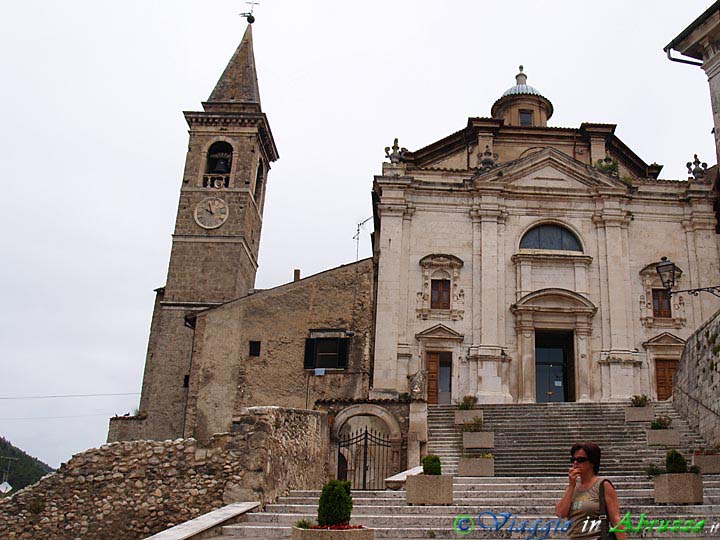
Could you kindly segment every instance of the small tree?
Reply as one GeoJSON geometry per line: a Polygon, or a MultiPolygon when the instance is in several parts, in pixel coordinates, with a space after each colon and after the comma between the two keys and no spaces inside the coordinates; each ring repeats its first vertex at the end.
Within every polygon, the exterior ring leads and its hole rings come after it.
{"type": "Polygon", "coordinates": [[[483,419],[480,417],[474,417],[471,421],[465,422],[461,428],[462,432],[478,432],[482,431],[483,423],[483,419]]]}
{"type": "Polygon", "coordinates": [[[644,395],[636,395],[632,397],[631,401],[631,405],[634,407],[644,407],[648,405],[649,399],[647,395],[643,394],[644,395]]]}
{"type": "Polygon", "coordinates": [[[666,456],[666,468],[668,473],[687,473],[688,471],[687,463],[685,459],[682,454],[675,450],[670,450],[666,456]]]}
{"type": "Polygon", "coordinates": [[[423,474],[428,475],[441,475],[441,466],[440,457],[436,455],[428,455],[423,458],[422,462],[423,466],[423,474]]]}
{"type": "Polygon", "coordinates": [[[352,498],[350,494],[350,481],[331,480],[323,486],[318,507],[318,524],[323,527],[328,526],[348,524],[349,523],[353,506],[352,498]]]}
{"type": "Polygon", "coordinates": [[[466,395],[458,402],[457,406],[458,410],[472,410],[478,402],[478,397],[470,395],[466,395]]]}
{"type": "Polygon", "coordinates": [[[669,429],[672,423],[672,419],[666,416],[664,416],[656,419],[651,422],[651,429],[655,430],[662,429],[669,429]]]}

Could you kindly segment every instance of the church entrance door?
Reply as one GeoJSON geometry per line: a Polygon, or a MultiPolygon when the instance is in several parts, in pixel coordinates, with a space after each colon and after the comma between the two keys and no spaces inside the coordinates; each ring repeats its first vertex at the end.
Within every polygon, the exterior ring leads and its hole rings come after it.
{"type": "Polygon", "coordinates": [[[657,390],[657,400],[665,400],[672,396],[672,391],[673,379],[677,366],[678,361],[673,359],[655,359],[657,390]]]}
{"type": "Polygon", "coordinates": [[[440,352],[428,351],[426,354],[426,364],[428,381],[427,386],[427,398],[429,404],[447,404],[451,403],[451,396],[452,390],[451,386],[452,374],[452,352],[440,352]]]}
{"type": "Polygon", "coordinates": [[[572,331],[536,331],[535,340],[536,402],[559,402],[574,401],[574,360],[573,346],[574,336],[572,331]]]}

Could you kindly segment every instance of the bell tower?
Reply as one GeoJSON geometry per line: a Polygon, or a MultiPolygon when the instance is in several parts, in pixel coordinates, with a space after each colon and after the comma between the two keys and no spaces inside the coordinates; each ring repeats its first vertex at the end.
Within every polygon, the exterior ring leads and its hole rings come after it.
{"type": "Polygon", "coordinates": [[[190,372],[193,330],[187,327],[187,315],[246,295],[254,286],[268,172],[271,164],[279,157],[266,115],[262,112],[255,64],[251,26],[248,25],[242,40],[201,111],[184,113],[189,129],[189,145],[182,181],[166,286],[157,290],[145,368],[140,407],[141,414],[147,414],[143,438],[156,439],[176,438],[183,435],[184,412],[188,397],[188,376],[190,372]]]}

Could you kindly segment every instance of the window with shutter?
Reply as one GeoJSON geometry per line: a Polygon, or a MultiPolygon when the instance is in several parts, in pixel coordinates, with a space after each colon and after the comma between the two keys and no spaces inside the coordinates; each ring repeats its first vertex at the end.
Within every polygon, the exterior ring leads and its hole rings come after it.
{"type": "Polygon", "coordinates": [[[444,279],[433,279],[431,282],[431,309],[450,309],[450,280],[444,279]]]}
{"type": "Polygon", "coordinates": [[[335,369],[344,369],[348,367],[349,357],[349,338],[328,337],[330,338],[307,338],[305,348],[304,369],[324,368],[335,369]]]}

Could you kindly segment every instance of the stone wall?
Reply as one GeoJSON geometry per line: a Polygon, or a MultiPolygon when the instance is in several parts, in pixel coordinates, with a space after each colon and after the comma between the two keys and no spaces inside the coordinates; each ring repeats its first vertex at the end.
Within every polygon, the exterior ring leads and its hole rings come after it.
{"type": "Polygon", "coordinates": [[[720,443],[720,378],[720,310],[694,333],[687,341],[674,378],[673,391],[673,402],[676,409],[685,416],[692,427],[698,430],[703,437],[711,444],[720,443]]]}
{"type": "Polygon", "coordinates": [[[202,438],[228,430],[233,417],[248,406],[271,405],[309,409],[317,399],[349,398],[354,399],[368,397],[370,379],[373,269],[371,259],[364,259],[270,289],[261,291],[198,314],[195,320],[195,329],[185,424],[185,435],[202,438]],[[346,369],[326,369],[324,376],[314,376],[314,369],[304,369],[305,344],[313,329],[335,329],[353,333],[349,343],[348,365],[346,369]],[[260,356],[249,356],[249,341],[260,342],[260,356]]]}
{"type": "Polygon", "coordinates": [[[58,470],[7,499],[0,499],[0,539],[84,540],[131,540],[140,539],[232,502],[258,500],[264,504],[275,500],[289,489],[318,489],[327,478],[328,426],[326,413],[272,407],[255,407],[236,419],[231,432],[216,435],[204,443],[191,439],[156,441],[117,442],[78,454],[58,470]]]}

